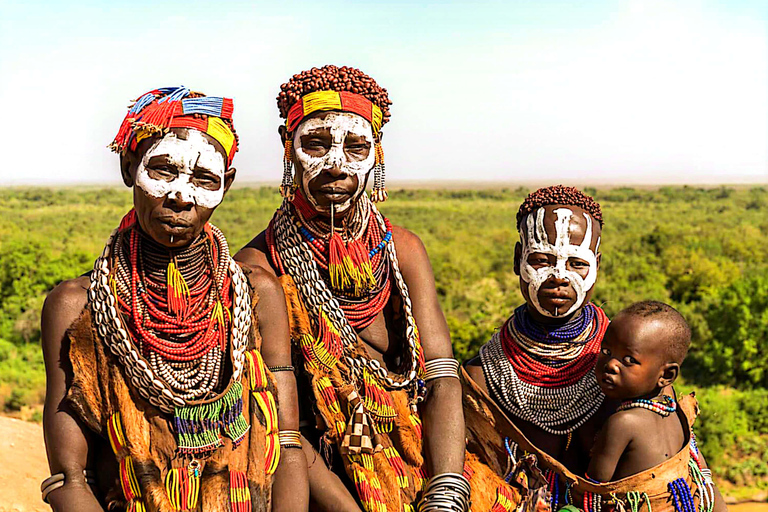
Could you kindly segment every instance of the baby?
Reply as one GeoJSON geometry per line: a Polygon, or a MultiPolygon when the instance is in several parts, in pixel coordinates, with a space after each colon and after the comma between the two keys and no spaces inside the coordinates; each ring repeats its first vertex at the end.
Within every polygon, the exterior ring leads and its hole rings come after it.
{"type": "Polygon", "coordinates": [[[595,369],[597,379],[605,395],[621,402],[615,413],[609,417],[596,439],[588,472],[589,477],[601,482],[616,480],[644,471],[661,463],[678,453],[686,442],[686,434],[676,412],[677,406],[672,388],[689,347],[692,332],[683,317],[669,305],[654,300],[634,304],[622,311],[613,319],[604,336],[595,369]]]}

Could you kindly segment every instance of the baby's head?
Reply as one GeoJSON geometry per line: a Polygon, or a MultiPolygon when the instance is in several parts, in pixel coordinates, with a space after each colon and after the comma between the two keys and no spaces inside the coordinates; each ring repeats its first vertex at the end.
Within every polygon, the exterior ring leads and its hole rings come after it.
{"type": "Polygon", "coordinates": [[[605,395],[610,398],[626,400],[656,394],[660,389],[673,383],[679,374],[680,366],[686,355],[690,344],[691,334],[690,328],[680,313],[670,306],[661,302],[653,301],[643,301],[632,305],[620,312],[611,322],[605,334],[595,368],[597,379],[605,395]]]}

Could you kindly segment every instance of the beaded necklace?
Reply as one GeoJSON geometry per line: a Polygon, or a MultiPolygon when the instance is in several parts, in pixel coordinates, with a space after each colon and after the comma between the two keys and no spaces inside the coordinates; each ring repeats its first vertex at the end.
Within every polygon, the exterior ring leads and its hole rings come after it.
{"type": "Polygon", "coordinates": [[[485,378],[495,400],[512,415],[532,423],[546,432],[558,435],[568,434],[586,422],[598,409],[604,398],[593,370],[599,348],[608,323],[607,317],[600,308],[590,303],[585,308],[593,308],[591,320],[571,342],[563,341],[554,342],[537,339],[535,330],[518,330],[513,317],[524,312],[520,307],[514,314],[480,351],[481,361],[485,378]]]}
{"type": "Polygon", "coordinates": [[[329,225],[306,220],[308,215],[299,199],[298,205],[286,200],[270,222],[266,236],[272,262],[280,273],[292,275],[307,306],[321,342],[325,344],[332,361],[342,356],[356,381],[371,384],[371,378],[391,389],[410,388],[423,364],[423,356],[407,287],[400,272],[392,236],[392,227],[388,220],[381,215],[364,193],[355,203],[352,218],[359,218],[364,230],[346,230],[351,240],[365,239],[371,262],[385,283],[379,283],[380,291],[372,290],[367,297],[350,297],[332,287],[326,269],[331,258],[326,244],[316,243],[301,233],[301,227],[305,227],[312,235],[321,234],[324,227],[329,225]],[[408,357],[404,358],[403,375],[393,376],[377,361],[361,355],[351,355],[357,342],[356,329],[362,329],[371,323],[387,303],[392,285],[396,285],[403,304],[408,357]],[[358,231],[359,239],[348,233],[358,231]],[[364,380],[364,372],[370,374],[364,380]]]}
{"type": "Polygon", "coordinates": [[[655,413],[663,417],[667,417],[677,410],[677,404],[671,396],[667,395],[662,395],[661,397],[652,399],[634,399],[622,402],[617,408],[616,412],[624,411],[635,408],[642,408],[655,413]]]}
{"type": "Polygon", "coordinates": [[[579,322],[581,332],[575,332],[572,327],[567,330],[573,334],[571,341],[562,342],[562,333],[555,337],[557,343],[549,342],[551,333],[541,328],[535,330],[519,329],[519,326],[530,324],[530,320],[521,322],[515,321],[518,316],[529,317],[525,304],[517,309],[513,315],[505,324],[500,331],[501,342],[506,356],[520,380],[543,387],[558,388],[571,385],[580,380],[594,368],[602,339],[608,323],[604,311],[590,302],[584,308],[584,313],[579,317],[589,319],[588,323],[579,322]]]}
{"type": "Polygon", "coordinates": [[[140,232],[135,220],[135,212],[131,211],[112,234],[101,256],[95,262],[88,294],[89,302],[100,337],[125,368],[127,376],[142,397],[166,413],[185,408],[193,401],[210,398],[221,385],[223,360],[227,350],[227,340],[232,339],[231,357],[233,368],[232,383],[240,380],[251,317],[250,298],[245,277],[239,267],[230,256],[226,240],[215,226],[208,224],[198,240],[175,255],[162,254],[157,245],[152,245],[140,232]]]}

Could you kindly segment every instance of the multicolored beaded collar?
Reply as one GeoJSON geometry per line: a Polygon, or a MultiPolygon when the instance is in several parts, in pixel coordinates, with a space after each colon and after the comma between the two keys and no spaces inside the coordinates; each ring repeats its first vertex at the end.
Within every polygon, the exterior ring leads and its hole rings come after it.
{"type": "Polygon", "coordinates": [[[655,413],[665,418],[677,410],[677,404],[671,396],[663,395],[659,398],[649,399],[636,399],[625,401],[617,408],[616,412],[624,411],[634,408],[643,408],[655,413]]]}

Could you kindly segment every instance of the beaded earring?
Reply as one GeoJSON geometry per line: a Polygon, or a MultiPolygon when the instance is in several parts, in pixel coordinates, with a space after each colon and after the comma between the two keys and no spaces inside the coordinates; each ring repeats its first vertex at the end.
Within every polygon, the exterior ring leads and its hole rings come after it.
{"type": "Polygon", "coordinates": [[[284,168],[282,180],[282,183],[279,190],[282,197],[292,201],[294,196],[295,187],[293,181],[293,166],[291,154],[293,145],[292,139],[289,135],[286,139],[284,146],[284,161],[283,159],[284,168]]]}
{"type": "Polygon", "coordinates": [[[388,197],[388,193],[385,186],[385,169],[383,149],[380,142],[376,142],[374,146],[375,155],[374,178],[371,199],[374,202],[384,202],[388,197]]]}

